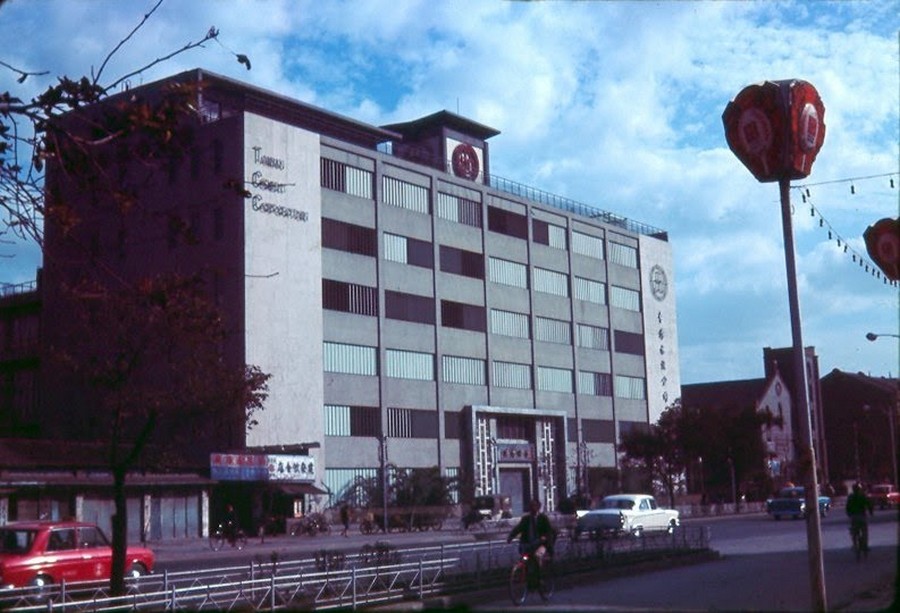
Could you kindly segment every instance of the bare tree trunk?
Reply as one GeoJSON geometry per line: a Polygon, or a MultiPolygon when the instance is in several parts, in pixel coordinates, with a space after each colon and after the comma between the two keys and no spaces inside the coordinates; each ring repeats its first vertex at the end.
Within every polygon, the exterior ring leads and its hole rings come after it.
{"type": "Polygon", "coordinates": [[[114,500],[115,512],[112,518],[112,559],[110,579],[110,590],[113,595],[121,595],[125,593],[125,571],[127,547],[127,501],[125,493],[125,483],[126,469],[122,466],[116,466],[113,471],[114,485],[114,500]]]}

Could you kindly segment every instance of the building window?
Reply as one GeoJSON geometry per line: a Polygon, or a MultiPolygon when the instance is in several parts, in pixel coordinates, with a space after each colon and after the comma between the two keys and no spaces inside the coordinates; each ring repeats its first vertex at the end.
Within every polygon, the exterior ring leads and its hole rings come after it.
{"type": "Polygon", "coordinates": [[[564,297],[569,297],[568,284],[568,276],[563,273],[537,267],[533,269],[534,289],[536,291],[564,297]]]}
{"type": "Polygon", "coordinates": [[[440,263],[441,271],[473,278],[478,279],[484,279],[484,258],[481,253],[473,252],[442,245],[440,248],[440,263]]]}
{"type": "Polygon", "coordinates": [[[343,312],[369,316],[378,316],[378,303],[377,288],[357,284],[341,282],[323,278],[323,308],[343,312]]]}
{"type": "Polygon", "coordinates": [[[438,415],[436,411],[402,408],[387,408],[387,436],[397,438],[427,438],[434,439],[438,437],[438,415]]]}
{"type": "Polygon", "coordinates": [[[437,217],[458,223],[474,227],[481,228],[483,223],[482,218],[482,210],[481,203],[476,201],[440,192],[437,195],[437,217]]]}
{"type": "Polygon", "coordinates": [[[369,502],[364,498],[363,489],[357,486],[362,481],[378,479],[378,468],[326,468],[324,473],[323,482],[325,486],[336,500],[347,500],[352,506],[361,507],[369,502]]]}
{"type": "Polygon", "coordinates": [[[615,423],[611,420],[586,419],[582,419],[582,433],[583,441],[589,443],[615,443],[615,423]]]}
{"type": "Polygon", "coordinates": [[[428,188],[410,183],[388,176],[383,176],[383,202],[388,205],[394,206],[421,213],[430,214],[429,199],[429,192],[428,188]]]}
{"type": "Polygon", "coordinates": [[[455,383],[469,385],[486,385],[486,363],[484,359],[453,356],[446,355],[442,357],[442,378],[445,383],[455,383]]]}
{"type": "Polygon", "coordinates": [[[578,394],[597,396],[604,396],[611,397],[613,392],[612,387],[612,376],[608,373],[604,373],[585,371],[578,371],[578,394]]]}
{"type": "Polygon", "coordinates": [[[492,382],[495,387],[522,389],[531,389],[531,368],[528,364],[494,361],[492,364],[492,382]]]}
{"type": "Polygon", "coordinates": [[[618,421],[620,441],[629,434],[633,432],[637,432],[648,433],[650,430],[650,424],[646,422],[642,422],[623,420],[618,421]]]}
{"type": "Polygon", "coordinates": [[[638,291],[633,290],[611,285],[610,288],[610,306],[638,312],[640,311],[640,295],[638,291]]]}
{"type": "Polygon", "coordinates": [[[441,322],[443,327],[462,329],[478,332],[486,332],[486,321],[485,308],[480,306],[472,305],[446,300],[441,300],[441,322]]]}
{"type": "Polygon", "coordinates": [[[643,335],[619,330],[614,330],[615,352],[643,356],[645,352],[644,341],[643,335]]]}
{"type": "Polygon", "coordinates": [[[488,205],[488,228],[490,231],[525,240],[528,238],[527,216],[488,205]]]}
{"type": "Polygon", "coordinates": [[[325,188],[371,200],[373,196],[373,172],[326,158],[321,158],[321,185],[325,188]]]}
{"type": "Polygon", "coordinates": [[[377,352],[375,347],[336,343],[326,341],[323,345],[323,368],[325,372],[372,376],[377,376],[378,372],[377,363],[377,352]]]}
{"type": "Polygon", "coordinates": [[[578,346],[590,349],[600,349],[604,351],[609,351],[609,329],[596,326],[590,326],[586,324],[578,324],[578,346]]]}
{"type": "Polygon", "coordinates": [[[497,438],[505,440],[527,441],[531,441],[534,428],[534,422],[529,418],[517,415],[497,415],[497,438]]]}
{"type": "Polygon", "coordinates": [[[491,333],[500,335],[526,339],[530,338],[530,332],[529,317],[524,314],[495,309],[491,309],[491,333]]]}
{"type": "Polygon", "coordinates": [[[385,294],[385,318],[432,325],[435,324],[434,298],[387,290],[385,294]]]}
{"type": "Polygon", "coordinates": [[[574,295],[576,299],[603,305],[606,304],[606,287],[605,283],[600,282],[580,277],[575,277],[573,282],[574,288],[574,295]]]}
{"type": "Polygon", "coordinates": [[[604,259],[603,239],[599,237],[594,236],[575,231],[572,231],[572,251],[576,253],[597,259],[604,259]]]}
{"type": "Polygon", "coordinates": [[[428,381],[434,381],[434,355],[430,353],[391,349],[387,349],[385,353],[385,373],[387,377],[428,381]]]}
{"type": "Polygon", "coordinates": [[[324,405],[324,432],[326,436],[378,437],[381,431],[381,417],[379,407],[373,407],[337,405],[324,405]]]}
{"type": "Polygon", "coordinates": [[[374,229],[322,217],[322,241],[323,247],[377,258],[377,244],[376,233],[374,229]]]}
{"type": "Polygon", "coordinates": [[[609,242],[609,262],[631,268],[637,268],[637,249],[633,247],[628,246],[613,242],[609,242]]]}
{"type": "Polygon", "coordinates": [[[463,425],[463,413],[459,411],[444,411],[444,439],[459,440],[464,430],[463,425]]]}
{"type": "Polygon", "coordinates": [[[571,345],[571,324],[567,321],[540,317],[536,317],[535,322],[535,340],[547,342],[571,345]]]}
{"type": "Polygon", "coordinates": [[[538,366],[537,371],[537,382],[538,390],[566,393],[573,393],[573,375],[572,370],[566,369],[538,366]]]}
{"type": "Polygon", "coordinates": [[[384,256],[386,260],[426,268],[433,269],[433,245],[429,242],[393,234],[385,233],[383,237],[384,243],[384,256]]]}
{"type": "Polygon", "coordinates": [[[567,249],[566,230],[564,227],[553,224],[537,219],[533,219],[532,224],[533,242],[555,248],[563,250],[567,249]]]}
{"type": "Polygon", "coordinates": [[[621,375],[615,375],[615,396],[619,398],[641,400],[646,399],[645,386],[645,379],[641,378],[621,375]]]}
{"type": "Polygon", "coordinates": [[[527,275],[527,269],[526,265],[520,263],[493,257],[489,257],[488,264],[489,281],[526,289],[528,288],[527,275]]]}

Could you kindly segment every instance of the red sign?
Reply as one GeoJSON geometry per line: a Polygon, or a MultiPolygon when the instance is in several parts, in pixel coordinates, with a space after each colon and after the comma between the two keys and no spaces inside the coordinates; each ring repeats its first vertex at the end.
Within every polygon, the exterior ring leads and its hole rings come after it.
{"type": "Polygon", "coordinates": [[[727,106],[722,116],[728,145],[739,159],[759,181],[764,182],[803,178],[809,175],[814,160],[823,143],[825,134],[824,107],[815,88],[807,82],[800,80],[784,80],[752,85],[745,88],[727,106]]]}
{"type": "Polygon", "coordinates": [[[900,221],[896,219],[884,218],[869,226],[863,235],[870,257],[889,279],[895,281],[900,280],[900,221]]]}

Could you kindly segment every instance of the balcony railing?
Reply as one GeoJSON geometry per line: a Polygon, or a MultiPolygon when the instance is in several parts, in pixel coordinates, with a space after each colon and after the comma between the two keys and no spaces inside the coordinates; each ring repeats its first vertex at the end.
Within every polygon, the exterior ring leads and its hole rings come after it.
{"type": "MultiPolygon", "coordinates": [[[[493,174],[487,175],[480,172],[475,180],[498,190],[534,202],[547,205],[622,228],[630,232],[650,236],[664,240],[668,240],[667,232],[659,228],[640,222],[561,196],[502,177],[493,174]]],[[[400,158],[436,168],[443,168],[444,172],[451,173],[452,169],[448,160],[433,159],[419,151],[417,159],[400,158]]],[[[378,146],[378,151],[387,155],[395,156],[391,144],[386,142],[378,146]]]]}

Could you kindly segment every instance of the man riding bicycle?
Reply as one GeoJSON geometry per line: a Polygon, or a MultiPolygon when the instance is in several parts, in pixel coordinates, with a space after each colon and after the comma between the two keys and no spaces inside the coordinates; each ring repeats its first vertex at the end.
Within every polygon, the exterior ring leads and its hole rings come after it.
{"type": "Polygon", "coordinates": [[[845,510],[851,522],[850,529],[852,535],[859,531],[861,552],[865,554],[868,552],[868,527],[866,514],[873,515],[873,506],[859,483],[853,485],[852,493],[847,498],[845,510]]]}
{"type": "Polygon", "coordinates": [[[519,545],[520,553],[535,554],[539,559],[546,553],[552,554],[553,545],[555,538],[555,533],[549,519],[546,514],[540,512],[541,502],[536,499],[530,502],[529,513],[523,515],[517,524],[508,535],[507,542],[511,543],[514,538],[519,536],[519,545]]]}

